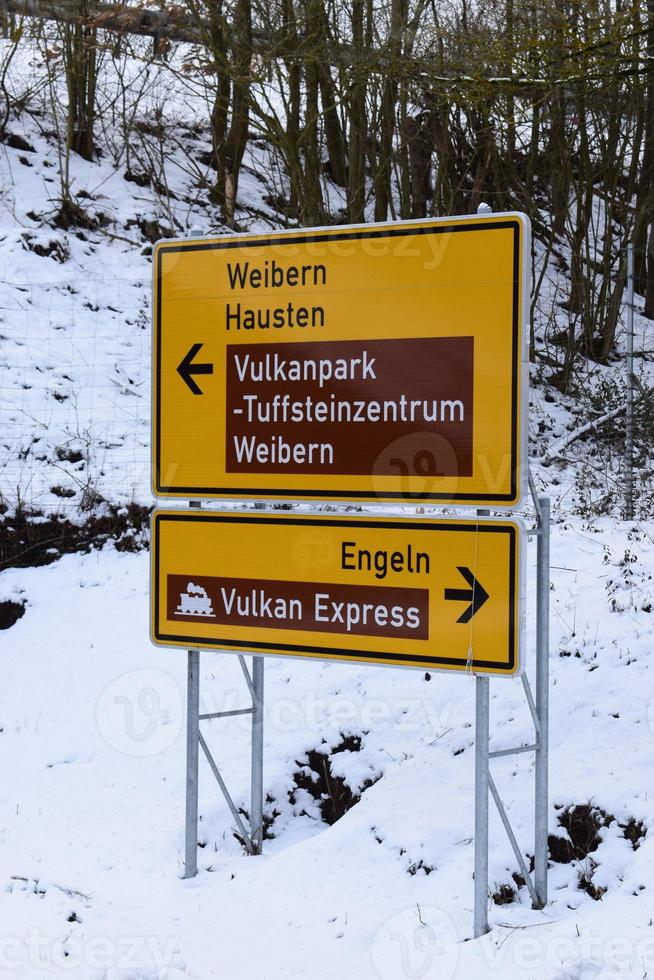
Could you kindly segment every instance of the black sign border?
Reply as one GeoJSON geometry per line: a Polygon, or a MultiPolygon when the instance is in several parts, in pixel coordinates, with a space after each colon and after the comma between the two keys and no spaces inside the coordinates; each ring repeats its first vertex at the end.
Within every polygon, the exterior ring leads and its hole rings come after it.
{"type": "MultiPolygon", "coordinates": [[[[164,644],[168,641],[193,648],[231,648],[245,652],[276,654],[286,652],[300,656],[309,653],[323,656],[331,661],[346,661],[350,658],[358,663],[361,657],[376,658],[387,663],[421,669],[445,665],[462,669],[468,666],[459,658],[402,654],[371,650],[356,650],[294,644],[252,642],[166,634],[160,632],[159,623],[160,595],[160,526],[162,521],[244,524],[282,524],[300,526],[356,527],[356,521],[333,518],[317,518],[258,516],[178,511],[180,512],[154,512],[152,520],[152,587],[154,598],[152,621],[152,642],[164,644]],[[420,664],[408,663],[420,659],[420,664]]],[[[509,620],[507,662],[502,663],[474,658],[470,661],[470,670],[474,672],[475,668],[489,668],[498,673],[515,674],[517,652],[515,614],[517,565],[516,544],[517,530],[515,526],[485,521],[477,523],[473,521],[455,523],[439,520],[421,522],[398,520],[365,519],[360,522],[362,526],[385,529],[467,531],[473,533],[508,533],[510,541],[509,570],[509,620]]]]}
{"type": "Polygon", "coordinates": [[[418,226],[406,228],[364,229],[333,234],[327,229],[321,233],[293,236],[288,235],[242,240],[238,237],[222,239],[218,241],[161,245],[156,249],[156,308],[155,312],[156,356],[154,385],[156,404],[155,450],[153,465],[153,487],[155,495],[168,495],[180,497],[201,498],[213,496],[273,499],[277,497],[320,500],[335,499],[352,499],[383,502],[405,501],[480,502],[517,505],[519,498],[518,449],[518,401],[521,396],[519,385],[521,325],[519,313],[521,234],[521,222],[516,218],[495,222],[463,222],[450,225],[418,226]],[[164,254],[191,251],[206,251],[253,246],[311,243],[325,240],[338,241],[355,239],[398,237],[411,235],[452,233],[500,229],[514,229],[513,274],[511,420],[511,488],[509,493],[423,493],[391,491],[376,494],[372,491],[257,489],[249,487],[230,488],[161,485],[161,334],[162,262],[164,254]]]}

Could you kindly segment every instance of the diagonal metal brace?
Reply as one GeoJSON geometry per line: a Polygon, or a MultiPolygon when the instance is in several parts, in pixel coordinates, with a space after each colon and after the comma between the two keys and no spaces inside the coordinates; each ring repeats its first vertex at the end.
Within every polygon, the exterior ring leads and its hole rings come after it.
{"type": "Polygon", "coordinates": [[[531,468],[531,467],[528,463],[528,482],[534,508],[536,513],[538,529],[542,528],[543,520],[543,516],[538,493],[531,468]]]}
{"type": "Polygon", "coordinates": [[[241,835],[246,848],[250,854],[256,853],[254,845],[249,834],[246,830],[238,810],[230,794],[219,770],[214,760],[202,733],[199,733],[199,742],[203,750],[212,771],[227,803],[241,835]]]}
{"type": "Polygon", "coordinates": [[[536,751],[539,746],[536,744],[529,744],[489,752],[489,759],[504,757],[536,751]]]}
{"type": "Polygon", "coordinates": [[[199,720],[211,720],[219,718],[230,717],[251,714],[253,713],[253,708],[245,708],[243,709],[239,709],[203,714],[199,715],[199,720]]]}
{"type": "Polygon", "coordinates": [[[539,736],[541,729],[540,721],[530,684],[529,683],[526,672],[524,672],[521,678],[525,695],[530,711],[536,735],[539,736]]]}
{"type": "Polygon", "coordinates": [[[519,865],[521,872],[533,901],[537,905],[539,901],[533,881],[529,872],[510,823],[508,816],[498,792],[492,776],[489,771],[488,778],[490,791],[519,865]]]}
{"type": "Polygon", "coordinates": [[[251,696],[252,696],[253,701],[256,699],[255,690],[252,678],[247,666],[243,655],[239,654],[238,659],[251,696]]]}

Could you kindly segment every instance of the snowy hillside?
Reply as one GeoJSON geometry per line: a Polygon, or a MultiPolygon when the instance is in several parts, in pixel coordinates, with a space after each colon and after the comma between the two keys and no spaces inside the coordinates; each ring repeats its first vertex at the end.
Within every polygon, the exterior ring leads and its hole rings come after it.
{"type": "MultiPolygon", "coordinates": [[[[57,98],[41,83],[42,54],[25,46],[10,69],[15,92],[31,90],[29,108],[12,116],[0,156],[0,975],[24,978],[70,976],[85,980],[273,980],[547,978],[558,980],[654,976],[654,795],[649,787],[654,749],[652,614],[654,606],[654,523],[646,520],[652,494],[649,464],[640,467],[639,521],[621,522],[625,464],[620,453],[625,369],[622,357],[586,364],[576,392],[560,393],[544,360],[536,358],[531,379],[530,444],[536,486],[553,497],[551,654],[550,903],[535,912],[504,831],[491,805],[490,935],[473,942],[474,682],[469,676],[267,659],[264,769],[267,835],[262,857],[246,858],[227,807],[201,761],[199,876],[183,881],[186,657],[182,651],[155,650],[148,641],[148,555],[143,530],[149,509],[151,248],[159,237],[187,235],[194,228],[225,234],[205,197],[211,143],[202,94],[126,60],[132,85],[143,85],[141,143],[127,155],[111,108],[121,89],[112,77],[99,96],[106,110],[98,161],[71,156],[71,183],[78,212],[63,218],[58,201],[57,98]],[[165,173],[166,189],[142,179],[138,156],[150,152],[165,173]],[[17,533],[16,513],[46,527],[34,551],[17,533]],[[79,528],[65,546],[50,539],[58,517],[79,528]],[[136,505],[134,544],[122,538],[128,505],[136,505]]],[[[253,231],[282,226],[262,143],[250,140],[241,177],[237,222],[253,231]]],[[[494,762],[493,771],[525,855],[533,856],[533,760],[528,754],[494,762]]],[[[207,735],[239,808],[249,807],[249,722],[236,717],[207,724],[207,735]]],[[[491,749],[531,743],[534,732],[519,680],[491,682],[491,749]]],[[[228,654],[202,653],[202,709],[208,711],[239,709],[247,695],[237,660],[228,654]]],[[[535,322],[537,341],[556,332],[567,268],[551,266],[535,322]]],[[[637,377],[651,387],[652,324],[636,313],[637,377]]],[[[534,547],[530,546],[528,674],[534,675],[534,547]]],[[[616,347],[624,351],[624,310],[616,347]]],[[[535,245],[536,274],[544,247],[535,245]]]]}
{"type": "MultiPolygon", "coordinates": [[[[57,139],[52,110],[44,95],[31,100],[31,110],[10,123],[10,136],[0,148],[0,412],[2,419],[0,471],[2,502],[11,511],[20,508],[79,521],[106,504],[150,503],[149,484],[151,247],[159,237],[187,235],[193,227],[208,231],[210,215],[198,194],[198,181],[210,168],[200,162],[211,148],[207,128],[199,124],[200,110],[181,88],[173,91],[155,76],[148,83],[143,103],[144,153],[151,148],[148,138],[165,100],[166,118],[162,127],[166,194],[138,178],[139,150],[135,146],[129,163],[117,128],[107,132],[99,161],[90,163],[75,155],[71,159],[71,187],[82,216],[70,224],[58,208],[57,139]],[[188,174],[188,156],[196,160],[197,172],[188,174]]],[[[254,173],[256,160],[243,184],[247,204],[242,216],[252,228],[275,227],[280,218],[262,204],[263,190],[254,173]],[[249,209],[262,215],[250,219],[249,209]]],[[[27,47],[13,69],[13,84],[18,92],[28,87],[34,71],[43,67],[37,52],[27,47]]],[[[139,63],[130,63],[134,85],[141,83],[139,63]]],[[[103,94],[107,102],[117,97],[113,86],[103,94]]]]}

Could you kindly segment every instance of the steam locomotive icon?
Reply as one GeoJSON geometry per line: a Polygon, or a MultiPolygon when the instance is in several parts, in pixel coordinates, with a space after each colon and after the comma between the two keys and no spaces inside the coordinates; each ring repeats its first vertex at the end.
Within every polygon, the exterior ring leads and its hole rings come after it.
{"type": "Polygon", "coordinates": [[[175,611],[175,615],[182,616],[193,616],[201,618],[216,618],[213,609],[211,600],[203,586],[188,582],[186,592],[180,592],[179,603],[175,611]]]}

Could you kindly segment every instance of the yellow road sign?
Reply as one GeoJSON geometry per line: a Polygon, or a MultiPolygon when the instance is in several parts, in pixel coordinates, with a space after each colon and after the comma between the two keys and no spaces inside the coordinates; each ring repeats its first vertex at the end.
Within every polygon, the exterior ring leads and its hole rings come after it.
{"type": "Polygon", "coordinates": [[[153,489],[156,496],[450,501],[473,505],[516,506],[522,494],[526,405],[525,330],[530,223],[524,214],[510,214],[331,228],[158,243],[154,255],[153,409],[153,489]]]}
{"type": "Polygon", "coordinates": [[[152,527],[151,638],[156,645],[208,648],[278,655],[514,675],[521,667],[520,649],[524,617],[522,559],[523,526],[517,521],[383,519],[378,517],[319,516],[166,510],[154,512],[152,527]]]}

